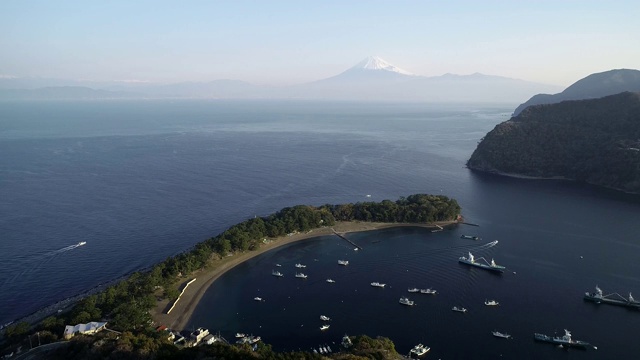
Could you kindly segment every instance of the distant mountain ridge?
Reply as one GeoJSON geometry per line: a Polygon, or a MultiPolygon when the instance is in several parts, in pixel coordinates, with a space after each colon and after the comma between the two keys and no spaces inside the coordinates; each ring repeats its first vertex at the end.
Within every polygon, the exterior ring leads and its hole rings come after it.
{"type": "MultiPolygon", "coordinates": [[[[120,97],[161,98],[230,99],[291,99],[314,100],[353,101],[430,102],[518,103],[536,93],[558,91],[560,87],[497,76],[480,74],[462,75],[448,74],[430,77],[415,75],[380,58],[373,56],[365,59],[354,66],[332,77],[297,85],[278,87],[256,85],[236,80],[216,80],[208,82],[187,82],[172,84],[126,83],[100,84],[100,89],[92,93],[87,90],[75,92],[79,98],[116,98],[120,97]]],[[[37,83],[54,84],[58,86],[65,83],[57,79],[48,80],[44,79],[0,79],[0,89],[11,87],[12,91],[0,91],[0,99],[9,100],[19,98],[52,98],[53,94],[45,96],[39,93],[44,90],[34,88],[37,83]],[[29,88],[33,92],[25,92],[21,85],[29,88]]],[[[61,93],[58,97],[68,99],[72,98],[73,91],[59,87],[61,93]]],[[[71,81],[71,85],[78,86],[78,81],[71,81]]],[[[45,93],[53,91],[51,87],[45,93]]]]}
{"type": "Polygon", "coordinates": [[[626,92],[597,99],[564,101],[559,103],[535,105],[528,107],[518,115],[498,125],[484,137],[466,164],[470,169],[506,175],[542,178],[563,178],[621,190],[627,192],[640,193],[640,93],[626,92]]]}
{"type": "Polygon", "coordinates": [[[514,111],[513,116],[517,116],[523,110],[530,105],[551,104],[567,100],[579,100],[597,98],[616,94],[627,91],[636,92],[640,91],[640,71],[631,69],[615,69],[599,73],[592,74],[576,82],[561,92],[553,95],[547,94],[537,94],[524,103],[518,106],[514,111]]]}

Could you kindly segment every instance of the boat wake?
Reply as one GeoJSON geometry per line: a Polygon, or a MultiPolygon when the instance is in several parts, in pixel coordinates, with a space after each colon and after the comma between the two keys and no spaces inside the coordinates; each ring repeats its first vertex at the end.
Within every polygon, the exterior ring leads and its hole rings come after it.
{"type": "Polygon", "coordinates": [[[65,252],[75,249],[81,246],[86,245],[86,242],[82,242],[72,245],[53,251],[49,253],[45,254],[45,256],[50,256],[65,252]]]}

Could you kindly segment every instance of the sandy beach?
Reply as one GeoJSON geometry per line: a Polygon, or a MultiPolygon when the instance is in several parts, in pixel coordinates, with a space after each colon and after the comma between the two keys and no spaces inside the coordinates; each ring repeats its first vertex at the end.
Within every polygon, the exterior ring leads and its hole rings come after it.
{"type": "Polygon", "coordinates": [[[197,271],[180,283],[180,289],[193,278],[197,279],[189,285],[180,299],[173,309],[170,314],[165,314],[170,305],[168,300],[160,301],[151,314],[157,326],[164,325],[175,330],[183,330],[189,322],[195,308],[210,285],[226,272],[245,261],[275,248],[295,242],[320,236],[333,234],[334,230],[339,233],[346,233],[377,230],[385,228],[405,226],[412,226],[433,228],[454,224],[458,222],[453,221],[434,224],[375,223],[371,222],[338,222],[333,227],[316,229],[309,232],[280,237],[262,246],[257,250],[238,254],[222,259],[214,261],[207,269],[197,271]]]}

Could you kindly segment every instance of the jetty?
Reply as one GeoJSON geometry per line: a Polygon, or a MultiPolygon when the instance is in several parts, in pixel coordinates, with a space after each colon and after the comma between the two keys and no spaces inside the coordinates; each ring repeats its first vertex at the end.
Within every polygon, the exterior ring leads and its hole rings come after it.
{"type": "Polygon", "coordinates": [[[347,238],[341,233],[336,232],[333,228],[331,229],[334,234],[335,235],[351,244],[351,245],[355,247],[355,249],[361,250],[363,248],[347,238]]]}

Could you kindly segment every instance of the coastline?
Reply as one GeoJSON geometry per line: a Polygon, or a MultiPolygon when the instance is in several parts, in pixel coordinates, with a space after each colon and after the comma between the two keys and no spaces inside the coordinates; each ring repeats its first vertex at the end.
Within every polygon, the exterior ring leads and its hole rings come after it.
{"type": "Polygon", "coordinates": [[[157,326],[164,325],[175,330],[184,330],[189,321],[196,307],[209,287],[221,276],[236,266],[252,258],[279,247],[296,242],[320,236],[332,235],[334,231],[342,234],[347,233],[378,230],[388,228],[408,226],[415,227],[435,228],[448,225],[458,224],[458,221],[450,221],[425,224],[421,223],[394,223],[360,222],[337,222],[333,227],[319,228],[306,233],[299,233],[274,239],[256,250],[238,254],[214,261],[207,269],[196,271],[183,281],[185,283],[195,278],[196,280],[191,283],[173,309],[171,314],[166,314],[166,310],[169,305],[170,301],[166,299],[159,301],[151,314],[157,326]]]}

